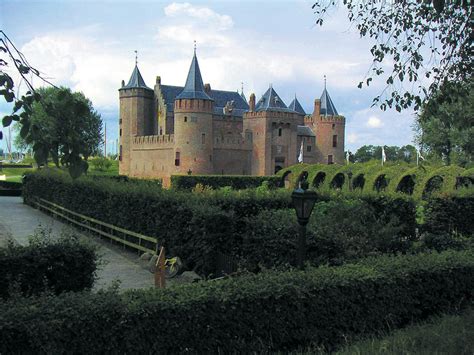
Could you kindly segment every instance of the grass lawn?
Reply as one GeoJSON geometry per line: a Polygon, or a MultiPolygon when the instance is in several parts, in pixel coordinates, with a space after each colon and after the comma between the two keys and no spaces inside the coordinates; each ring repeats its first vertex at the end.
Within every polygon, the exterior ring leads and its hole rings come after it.
{"type": "Polygon", "coordinates": [[[4,168],[0,170],[0,176],[2,175],[6,175],[6,180],[8,181],[21,182],[23,173],[28,172],[34,171],[36,169],[32,168],[4,168]]]}
{"type": "MultiPolygon", "coordinates": [[[[348,345],[337,352],[338,355],[347,355],[351,354],[364,355],[389,354],[451,354],[455,355],[474,354],[474,307],[466,310],[460,315],[446,315],[431,318],[426,322],[410,326],[396,331],[383,337],[376,337],[356,342],[348,345]]],[[[302,353],[324,353],[317,349],[312,348],[302,353]]]]}

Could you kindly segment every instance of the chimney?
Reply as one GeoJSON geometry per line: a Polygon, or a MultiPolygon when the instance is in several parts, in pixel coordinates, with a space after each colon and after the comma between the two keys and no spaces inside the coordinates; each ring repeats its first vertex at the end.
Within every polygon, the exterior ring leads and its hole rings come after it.
{"type": "Polygon", "coordinates": [[[314,103],[314,107],[313,116],[317,119],[318,119],[320,115],[321,101],[320,99],[315,99],[314,103]]]}
{"type": "Polygon", "coordinates": [[[161,84],[161,77],[160,76],[156,76],[156,84],[159,85],[161,84]]]}
{"type": "Polygon", "coordinates": [[[207,82],[204,86],[204,89],[207,94],[209,94],[211,91],[211,85],[208,83],[207,82]]]}
{"type": "Polygon", "coordinates": [[[255,110],[255,95],[253,92],[250,96],[249,103],[249,111],[252,112],[255,110]]]}

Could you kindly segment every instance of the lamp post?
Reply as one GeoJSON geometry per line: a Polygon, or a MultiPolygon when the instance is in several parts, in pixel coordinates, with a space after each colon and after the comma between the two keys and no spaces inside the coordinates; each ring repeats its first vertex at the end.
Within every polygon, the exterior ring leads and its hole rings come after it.
{"type": "Polygon", "coordinates": [[[308,191],[308,183],[305,178],[299,183],[299,187],[293,191],[292,196],[292,200],[296,213],[299,225],[299,235],[297,257],[297,261],[299,269],[303,269],[304,262],[306,251],[306,226],[308,222],[318,195],[313,191],[308,191]]]}

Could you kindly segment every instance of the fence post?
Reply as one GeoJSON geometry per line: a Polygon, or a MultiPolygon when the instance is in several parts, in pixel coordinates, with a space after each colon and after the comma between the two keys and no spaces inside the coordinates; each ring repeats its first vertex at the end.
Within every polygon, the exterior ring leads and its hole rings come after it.
{"type": "Polygon", "coordinates": [[[166,287],[165,274],[165,251],[164,247],[161,247],[159,255],[156,264],[155,272],[154,276],[155,282],[155,287],[160,288],[164,288],[166,287]]]}

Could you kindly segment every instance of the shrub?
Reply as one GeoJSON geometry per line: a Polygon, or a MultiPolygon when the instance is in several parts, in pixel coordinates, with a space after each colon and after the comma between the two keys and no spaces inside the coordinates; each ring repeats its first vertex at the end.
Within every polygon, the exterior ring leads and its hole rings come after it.
{"type": "Polygon", "coordinates": [[[432,315],[464,306],[473,301],[474,279],[474,251],[455,252],[451,251],[438,254],[409,256],[369,258],[360,263],[338,267],[310,268],[304,271],[270,272],[213,282],[205,282],[161,290],[137,290],[121,295],[114,292],[63,294],[58,297],[13,300],[0,304],[0,353],[6,353],[232,353],[243,353],[287,351],[309,343],[324,344],[329,350],[349,336],[366,334],[397,328],[432,315]]]}
{"type": "Polygon", "coordinates": [[[79,291],[85,289],[90,289],[93,285],[97,264],[97,256],[94,248],[78,241],[75,237],[63,237],[56,241],[46,238],[44,232],[26,246],[20,246],[10,245],[6,248],[0,250],[0,294],[0,298],[7,298],[18,292],[25,296],[36,295],[45,291],[51,291],[57,294],[67,291],[79,291]]]}
{"type": "Polygon", "coordinates": [[[171,175],[171,187],[175,189],[192,190],[198,183],[204,186],[208,186],[214,189],[229,186],[236,190],[251,188],[255,188],[259,186],[264,182],[268,182],[272,188],[279,187],[281,182],[281,178],[276,176],[269,176],[227,175],[171,175]]]}
{"type": "Polygon", "coordinates": [[[471,193],[459,196],[453,195],[440,195],[429,199],[425,209],[425,222],[423,229],[431,233],[440,234],[449,234],[453,231],[466,236],[472,236],[474,232],[474,194],[471,193]]]}

